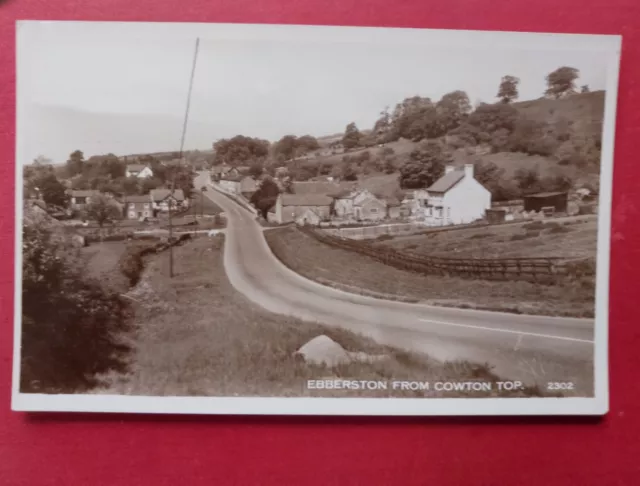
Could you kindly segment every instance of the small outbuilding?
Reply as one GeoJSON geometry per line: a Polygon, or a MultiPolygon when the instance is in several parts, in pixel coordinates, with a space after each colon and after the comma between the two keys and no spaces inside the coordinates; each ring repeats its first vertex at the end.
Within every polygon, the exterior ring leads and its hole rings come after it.
{"type": "Polygon", "coordinates": [[[555,213],[561,212],[566,213],[567,212],[568,198],[568,192],[545,192],[543,193],[532,194],[524,197],[524,211],[531,212],[529,211],[541,212],[543,209],[552,208],[555,213]]]}

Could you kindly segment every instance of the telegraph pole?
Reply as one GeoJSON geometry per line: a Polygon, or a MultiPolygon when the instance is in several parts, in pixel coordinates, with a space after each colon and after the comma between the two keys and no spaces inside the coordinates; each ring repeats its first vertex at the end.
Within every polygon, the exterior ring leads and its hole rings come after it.
{"type": "MultiPolygon", "coordinates": [[[[185,114],[180,144],[179,163],[182,167],[184,144],[188,121],[193,83],[199,47],[199,38],[196,38],[195,48],[194,53],[190,79],[185,114]]],[[[169,240],[170,278],[173,278],[174,274],[173,263],[173,249],[172,242],[173,238],[172,215],[172,204],[175,188],[176,171],[174,168],[172,176],[171,191],[169,201],[169,240]]]]}

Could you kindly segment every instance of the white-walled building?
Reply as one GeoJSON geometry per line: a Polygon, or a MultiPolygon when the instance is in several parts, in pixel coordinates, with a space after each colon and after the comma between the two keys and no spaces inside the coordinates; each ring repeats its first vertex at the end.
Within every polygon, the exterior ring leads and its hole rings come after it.
{"type": "Polygon", "coordinates": [[[445,174],[427,189],[428,196],[424,210],[426,224],[432,226],[439,226],[455,224],[465,224],[481,219],[485,216],[485,211],[491,207],[491,193],[474,178],[474,164],[465,164],[464,168],[458,169],[448,165],[445,169],[445,174]]]}
{"type": "Polygon", "coordinates": [[[141,179],[148,178],[153,176],[153,172],[151,168],[147,166],[140,164],[130,164],[126,166],[125,176],[130,177],[134,176],[141,179]]]}

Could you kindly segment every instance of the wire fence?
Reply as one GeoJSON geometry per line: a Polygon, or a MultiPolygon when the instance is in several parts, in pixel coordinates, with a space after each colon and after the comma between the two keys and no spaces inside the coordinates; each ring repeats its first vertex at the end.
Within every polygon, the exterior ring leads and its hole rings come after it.
{"type": "Polygon", "coordinates": [[[418,273],[445,276],[455,276],[463,278],[499,280],[524,280],[538,283],[553,284],[557,283],[567,276],[577,277],[588,276],[592,273],[591,265],[565,265],[563,258],[553,257],[527,258],[500,258],[492,259],[470,258],[454,258],[427,256],[420,256],[404,253],[388,247],[384,248],[372,245],[366,241],[343,238],[307,227],[300,226],[299,230],[320,242],[342,249],[357,252],[387,265],[397,268],[418,273]]]}

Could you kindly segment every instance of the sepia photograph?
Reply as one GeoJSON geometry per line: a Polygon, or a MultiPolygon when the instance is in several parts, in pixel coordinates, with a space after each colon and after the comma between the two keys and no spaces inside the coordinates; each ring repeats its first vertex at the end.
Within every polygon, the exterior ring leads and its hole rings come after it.
{"type": "Polygon", "coordinates": [[[22,21],[17,23],[15,340],[12,408],[17,411],[68,411],[221,414],[414,415],[601,415],[608,411],[608,299],[612,179],[620,36],[281,25],[22,21]]]}

